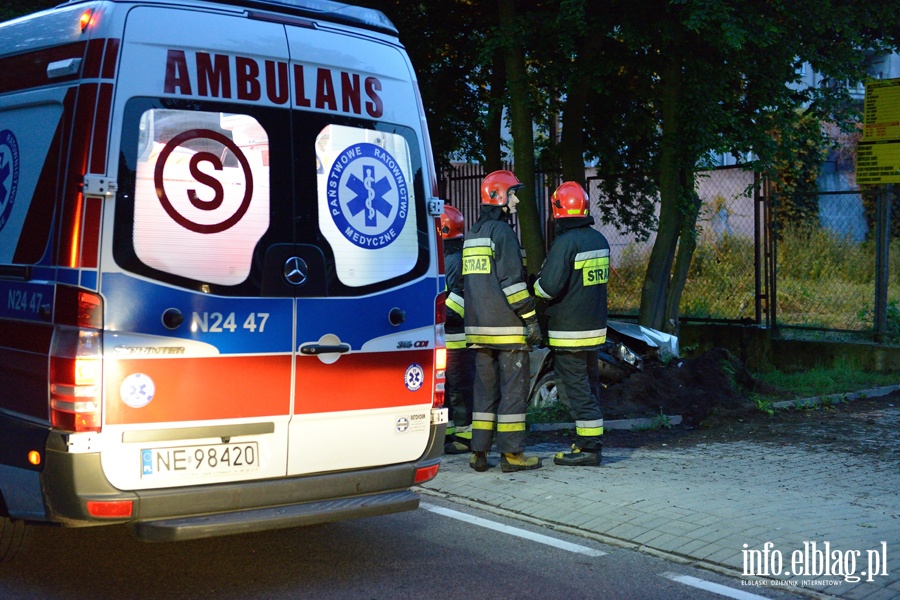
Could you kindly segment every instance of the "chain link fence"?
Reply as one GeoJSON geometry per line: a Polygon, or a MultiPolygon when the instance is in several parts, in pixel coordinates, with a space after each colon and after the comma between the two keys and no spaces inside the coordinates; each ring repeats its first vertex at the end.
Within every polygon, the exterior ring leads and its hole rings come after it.
{"type": "MultiPolygon", "coordinates": [[[[900,196],[894,193],[889,202],[878,203],[878,192],[848,191],[847,174],[837,183],[827,173],[820,181],[820,187],[838,189],[805,197],[779,198],[758,181],[756,174],[738,166],[697,173],[696,189],[701,205],[696,231],[697,243],[681,301],[680,314],[681,321],[756,324],[774,328],[874,335],[877,341],[883,333],[888,341],[900,339],[900,196]],[[882,243],[877,239],[879,227],[883,230],[882,243]]],[[[655,235],[644,241],[596,220],[596,226],[609,240],[611,248],[611,270],[609,288],[609,310],[611,317],[629,320],[638,316],[643,282],[655,235]]],[[[479,165],[467,165],[443,176],[442,195],[461,210],[470,224],[477,218],[480,200],[479,186],[484,174],[479,165]]],[[[549,198],[558,183],[555,177],[537,174],[535,190],[543,231],[548,232],[549,198]]],[[[598,179],[587,176],[587,189],[595,207],[601,193],[598,179]]]]}
{"type": "MultiPolygon", "coordinates": [[[[757,291],[761,285],[762,273],[757,255],[762,223],[754,193],[754,173],[740,168],[726,168],[698,173],[696,189],[701,205],[696,231],[697,244],[681,302],[681,318],[694,321],[743,322],[761,320],[760,296],[757,291]]],[[[611,314],[622,317],[635,317],[638,312],[645,273],[655,236],[651,236],[647,241],[636,241],[633,236],[600,224],[599,228],[610,242],[612,264],[609,288],[609,309],[611,314]]],[[[593,201],[597,202],[600,186],[597,180],[589,178],[588,187],[593,201]]]]}
{"type": "Polygon", "coordinates": [[[882,190],[862,191],[858,190],[823,191],[815,195],[780,198],[776,193],[772,198],[772,234],[776,258],[775,299],[772,318],[776,327],[828,332],[873,333],[877,336],[896,337],[900,334],[900,315],[897,308],[900,297],[900,242],[897,225],[900,207],[896,193],[891,198],[882,190]],[[877,319],[884,312],[880,327],[877,319]]]}

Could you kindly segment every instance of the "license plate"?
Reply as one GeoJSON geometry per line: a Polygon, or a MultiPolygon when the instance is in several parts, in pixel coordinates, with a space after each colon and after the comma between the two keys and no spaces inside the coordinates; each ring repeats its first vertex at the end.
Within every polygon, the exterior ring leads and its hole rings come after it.
{"type": "Polygon", "coordinates": [[[248,442],[180,447],[141,449],[141,460],[142,478],[153,477],[184,477],[244,473],[258,470],[260,465],[259,460],[258,443],[248,442]]]}

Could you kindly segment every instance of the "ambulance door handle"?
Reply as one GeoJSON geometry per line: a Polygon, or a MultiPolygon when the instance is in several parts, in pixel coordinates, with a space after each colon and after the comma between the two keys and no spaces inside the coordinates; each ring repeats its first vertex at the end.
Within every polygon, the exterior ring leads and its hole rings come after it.
{"type": "Polygon", "coordinates": [[[300,350],[301,354],[310,355],[317,355],[329,353],[345,353],[351,351],[351,346],[347,344],[329,345],[313,344],[300,346],[300,350]]]}

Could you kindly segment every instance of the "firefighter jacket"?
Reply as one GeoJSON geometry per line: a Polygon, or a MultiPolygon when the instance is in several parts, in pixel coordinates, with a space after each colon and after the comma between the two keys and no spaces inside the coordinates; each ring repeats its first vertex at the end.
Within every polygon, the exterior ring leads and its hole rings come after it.
{"type": "Polygon", "coordinates": [[[501,207],[482,204],[481,216],[471,227],[466,235],[462,254],[465,298],[469,301],[465,311],[465,330],[467,343],[471,346],[508,350],[528,349],[525,334],[525,320],[536,320],[535,303],[526,284],[521,248],[514,231],[507,221],[501,207]]]}
{"type": "Polygon", "coordinates": [[[445,326],[446,338],[446,347],[451,350],[456,349],[461,349],[466,347],[464,318],[465,314],[464,293],[462,270],[462,253],[463,239],[453,239],[444,241],[445,278],[448,295],[446,302],[446,322],[445,326]]]}
{"type": "Polygon", "coordinates": [[[547,319],[547,334],[549,346],[556,350],[582,351],[598,349],[606,340],[607,306],[607,286],[609,270],[609,244],[603,235],[591,227],[594,218],[589,216],[560,219],[557,223],[557,236],[550,249],[534,287],[536,295],[549,300],[545,315],[547,319]]]}

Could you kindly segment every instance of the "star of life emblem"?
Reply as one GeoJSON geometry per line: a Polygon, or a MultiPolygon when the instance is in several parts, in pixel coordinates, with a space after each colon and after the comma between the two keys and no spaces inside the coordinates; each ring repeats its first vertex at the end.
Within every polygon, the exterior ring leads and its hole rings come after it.
{"type": "Polygon", "coordinates": [[[141,408],[149,404],[155,394],[155,384],[151,377],[142,373],[133,373],[125,378],[120,387],[120,396],[123,402],[128,406],[132,408],[141,408]]]}
{"type": "Polygon", "coordinates": [[[404,378],[406,387],[411,391],[416,391],[421,388],[424,383],[425,375],[423,368],[418,364],[411,364],[406,370],[404,378]]]}
{"type": "Polygon", "coordinates": [[[2,230],[8,222],[15,202],[18,184],[20,163],[19,149],[17,139],[11,130],[2,130],[0,134],[0,230],[2,230]]]}
{"type": "Polygon", "coordinates": [[[345,238],[358,247],[374,250],[388,246],[396,240],[404,228],[409,212],[409,189],[400,165],[391,154],[379,146],[371,143],[359,143],[348,147],[337,156],[329,172],[327,186],[328,209],[337,228],[345,238]]]}

